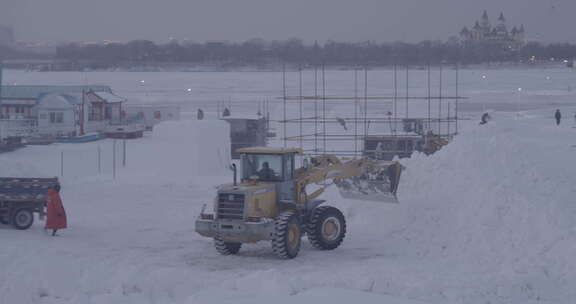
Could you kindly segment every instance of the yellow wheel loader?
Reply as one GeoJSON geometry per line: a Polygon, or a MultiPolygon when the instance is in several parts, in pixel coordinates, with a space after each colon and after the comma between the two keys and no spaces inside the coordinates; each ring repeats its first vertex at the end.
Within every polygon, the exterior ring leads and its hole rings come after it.
{"type": "Polygon", "coordinates": [[[213,238],[216,249],[220,254],[227,255],[238,253],[243,243],[252,243],[260,241],[271,241],[274,253],[281,258],[290,259],[296,257],[300,249],[302,235],[306,234],[312,245],[320,250],[331,250],[337,248],[342,242],[346,233],[346,221],[341,211],[334,207],[321,205],[326,201],[317,198],[332,184],[336,184],[343,196],[348,198],[390,202],[396,202],[396,192],[402,168],[398,162],[379,161],[366,158],[356,159],[343,159],[330,155],[325,155],[302,159],[302,168],[295,168],[296,156],[303,154],[300,149],[260,147],[238,149],[241,158],[240,183],[236,182],[237,170],[233,164],[234,180],[232,184],[221,185],[218,189],[211,213],[206,212],[204,207],[195,224],[196,231],[203,236],[213,238]]]}

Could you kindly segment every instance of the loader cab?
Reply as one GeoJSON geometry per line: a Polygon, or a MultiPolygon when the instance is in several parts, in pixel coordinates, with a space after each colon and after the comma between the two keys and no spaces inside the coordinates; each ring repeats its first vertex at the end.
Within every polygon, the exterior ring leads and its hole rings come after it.
{"type": "Polygon", "coordinates": [[[253,181],[273,183],[282,183],[294,181],[295,163],[295,155],[301,154],[301,150],[297,149],[271,148],[269,147],[258,147],[254,148],[243,148],[237,150],[241,158],[241,178],[242,182],[253,181]]]}

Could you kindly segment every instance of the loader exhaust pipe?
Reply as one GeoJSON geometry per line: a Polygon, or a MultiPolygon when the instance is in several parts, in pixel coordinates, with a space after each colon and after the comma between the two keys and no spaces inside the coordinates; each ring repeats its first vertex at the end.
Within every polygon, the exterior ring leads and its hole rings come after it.
{"type": "Polygon", "coordinates": [[[233,186],[237,186],[237,169],[236,164],[232,164],[231,166],[233,171],[233,186]]]}

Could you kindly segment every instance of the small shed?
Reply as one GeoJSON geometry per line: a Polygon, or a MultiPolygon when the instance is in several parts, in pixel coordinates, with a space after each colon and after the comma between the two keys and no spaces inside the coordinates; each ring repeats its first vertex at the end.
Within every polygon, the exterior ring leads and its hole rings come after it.
{"type": "Polygon", "coordinates": [[[122,109],[122,115],[127,123],[134,123],[143,124],[146,128],[146,130],[152,130],[153,126],[163,121],[167,121],[180,120],[180,107],[173,105],[156,105],[134,104],[125,104],[122,109]]]}
{"type": "Polygon", "coordinates": [[[392,161],[396,155],[400,158],[405,158],[410,157],[415,150],[421,150],[424,144],[424,140],[422,136],[412,135],[385,135],[383,136],[368,136],[364,138],[364,156],[366,156],[374,159],[392,161]]]}
{"type": "Polygon", "coordinates": [[[396,156],[400,158],[405,158],[410,157],[414,151],[425,153],[427,155],[433,154],[449,143],[449,139],[436,135],[433,132],[429,131],[424,135],[413,135],[409,134],[397,135],[369,136],[364,138],[364,149],[363,154],[368,157],[381,160],[392,160],[396,156]]]}
{"type": "Polygon", "coordinates": [[[267,145],[267,137],[268,123],[266,118],[261,116],[228,116],[221,118],[230,124],[231,153],[232,159],[240,159],[240,154],[235,151],[240,148],[259,146],[257,147],[263,147],[267,145]]]}
{"type": "Polygon", "coordinates": [[[403,129],[404,132],[409,133],[414,133],[420,135],[424,135],[427,130],[425,126],[426,119],[418,118],[404,118],[406,119],[402,119],[403,129]]]}

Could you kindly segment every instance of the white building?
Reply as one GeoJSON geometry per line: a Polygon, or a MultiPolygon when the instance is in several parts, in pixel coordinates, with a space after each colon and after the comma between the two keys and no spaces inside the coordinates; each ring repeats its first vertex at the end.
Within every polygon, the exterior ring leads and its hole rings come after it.
{"type": "Polygon", "coordinates": [[[37,106],[37,131],[39,135],[74,135],[78,130],[77,124],[76,107],[74,103],[73,103],[63,95],[55,94],[48,94],[40,99],[37,106]]]}
{"type": "Polygon", "coordinates": [[[111,88],[106,86],[2,86],[2,98],[0,104],[0,120],[17,121],[31,121],[36,129],[34,133],[41,135],[60,136],[73,136],[96,132],[104,132],[110,125],[120,123],[122,119],[122,104],[126,99],[113,94],[111,88]]]}

